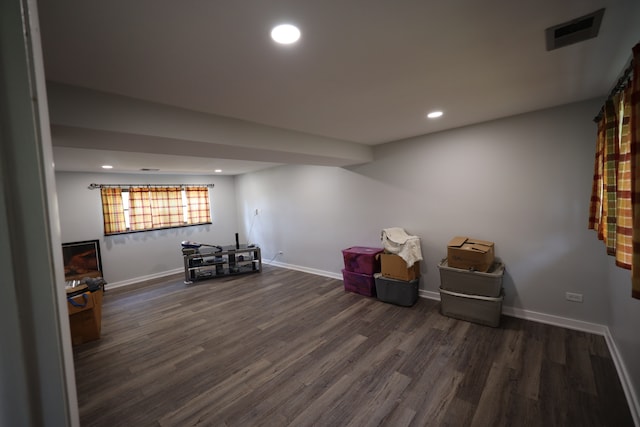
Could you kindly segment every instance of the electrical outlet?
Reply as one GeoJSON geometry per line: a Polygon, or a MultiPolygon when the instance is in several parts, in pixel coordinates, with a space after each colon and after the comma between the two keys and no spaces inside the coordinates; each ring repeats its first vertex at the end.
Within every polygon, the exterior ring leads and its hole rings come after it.
{"type": "Polygon", "coordinates": [[[255,210],[255,214],[256,216],[259,215],[260,211],[259,208],[256,208],[255,210]]]}
{"type": "Polygon", "coordinates": [[[583,303],[583,295],[581,294],[576,293],[566,292],[565,296],[568,301],[583,303]]]}

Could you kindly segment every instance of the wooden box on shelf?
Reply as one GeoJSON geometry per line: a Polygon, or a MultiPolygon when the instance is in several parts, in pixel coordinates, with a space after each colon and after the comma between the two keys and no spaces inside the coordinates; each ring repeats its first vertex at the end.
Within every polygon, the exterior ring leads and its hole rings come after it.
{"type": "Polygon", "coordinates": [[[100,338],[101,328],[101,318],[103,290],[101,289],[93,292],[88,291],[69,298],[67,305],[68,309],[72,344],[77,345],[87,342],[96,340],[100,338]]]}

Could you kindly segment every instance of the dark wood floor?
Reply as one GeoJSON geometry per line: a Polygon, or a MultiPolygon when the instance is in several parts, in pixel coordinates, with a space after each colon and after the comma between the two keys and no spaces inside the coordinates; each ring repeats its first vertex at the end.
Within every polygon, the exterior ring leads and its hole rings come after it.
{"type": "Polygon", "coordinates": [[[216,279],[185,286],[179,276],[109,291],[104,295],[102,339],[74,348],[81,426],[460,426],[632,426],[633,422],[613,363],[603,337],[503,316],[501,328],[492,328],[440,316],[439,302],[423,299],[409,309],[343,291],[342,281],[266,266],[261,274],[216,279]]]}

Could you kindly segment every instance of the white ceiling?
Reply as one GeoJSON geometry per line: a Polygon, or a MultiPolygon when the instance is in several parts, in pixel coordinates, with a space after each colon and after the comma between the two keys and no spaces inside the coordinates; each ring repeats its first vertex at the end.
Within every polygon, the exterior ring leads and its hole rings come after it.
{"type": "MultiPolygon", "coordinates": [[[[407,0],[217,0],[213,1],[119,0],[102,2],[61,0],[39,2],[39,15],[47,80],[305,133],[369,145],[377,144],[607,95],[630,56],[632,46],[640,40],[640,3],[636,0],[528,0],[451,0],[447,1],[407,0]],[[606,8],[599,37],[549,52],[545,50],[545,29],[602,8],[606,8]],[[299,25],[303,37],[293,46],[276,46],[269,38],[270,27],[283,21],[299,25]],[[425,119],[427,111],[441,109],[446,114],[438,120],[425,119]]],[[[55,146],[56,169],[75,170],[84,157],[98,163],[123,153],[55,146]]],[[[158,163],[182,166],[167,170],[200,170],[194,157],[158,155],[158,163]]],[[[250,162],[237,165],[237,174],[273,165],[250,162]]],[[[132,168],[148,167],[143,156],[125,155],[132,168]]],[[[229,162],[224,172],[233,174],[234,166],[229,162]]]]}

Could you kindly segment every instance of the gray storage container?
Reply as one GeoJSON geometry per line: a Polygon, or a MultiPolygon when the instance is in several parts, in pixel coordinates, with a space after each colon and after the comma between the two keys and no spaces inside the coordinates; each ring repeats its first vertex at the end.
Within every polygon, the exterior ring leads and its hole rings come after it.
{"type": "Polygon", "coordinates": [[[438,266],[440,271],[441,288],[449,291],[473,295],[492,297],[499,297],[501,293],[504,270],[504,264],[497,259],[487,273],[449,267],[446,257],[438,266]]]}
{"type": "Polygon", "coordinates": [[[406,281],[388,278],[383,276],[379,273],[374,274],[377,298],[382,301],[402,306],[412,306],[418,301],[418,295],[419,279],[415,279],[410,281],[406,281]]]}
{"type": "Polygon", "coordinates": [[[446,316],[490,326],[495,327],[499,327],[503,298],[502,292],[499,297],[491,297],[472,295],[450,291],[440,288],[441,306],[440,304],[441,314],[446,316]]]}

